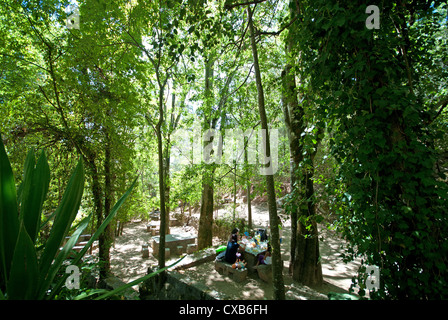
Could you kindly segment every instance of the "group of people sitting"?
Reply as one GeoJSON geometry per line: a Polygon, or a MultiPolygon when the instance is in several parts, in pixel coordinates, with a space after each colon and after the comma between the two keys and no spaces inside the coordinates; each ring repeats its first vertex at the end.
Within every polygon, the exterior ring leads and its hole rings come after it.
{"type": "MultiPolygon", "coordinates": [[[[234,228],[228,240],[227,246],[225,254],[224,260],[230,264],[235,268],[242,268],[246,267],[246,263],[241,254],[238,250],[245,251],[244,247],[241,247],[238,242],[240,239],[239,228],[234,228]]],[[[269,248],[264,255],[259,255],[257,262],[256,267],[260,264],[271,264],[271,257],[269,248]]]]}

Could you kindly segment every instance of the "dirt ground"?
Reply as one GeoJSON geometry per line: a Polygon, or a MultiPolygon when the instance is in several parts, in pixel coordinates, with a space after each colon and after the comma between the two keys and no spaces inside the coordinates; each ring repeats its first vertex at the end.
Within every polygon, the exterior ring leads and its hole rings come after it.
{"type": "MultiPolygon", "coordinates": [[[[345,264],[340,257],[341,247],[344,243],[335,233],[321,226],[319,235],[320,243],[320,252],[322,259],[322,269],[324,281],[323,285],[311,288],[301,285],[293,280],[288,274],[289,259],[290,225],[289,220],[282,220],[283,224],[282,258],[284,262],[284,276],[285,290],[287,299],[300,300],[313,300],[328,299],[327,292],[347,292],[351,284],[351,279],[356,273],[360,262],[345,264]]],[[[126,225],[121,236],[116,238],[115,244],[111,252],[111,267],[113,274],[127,283],[145,275],[149,266],[157,265],[157,261],[152,254],[151,246],[149,258],[143,258],[141,253],[142,245],[150,243],[151,235],[146,230],[146,221],[133,221],[126,225]]],[[[245,282],[237,283],[228,277],[221,275],[214,270],[213,261],[194,267],[180,271],[193,282],[201,282],[219,292],[223,293],[231,299],[253,299],[258,300],[273,299],[273,286],[260,280],[256,274],[248,276],[245,282]]],[[[266,205],[261,204],[252,207],[253,221],[254,227],[268,227],[269,216],[266,205]]],[[[183,226],[181,227],[171,227],[171,233],[188,233],[197,236],[197,230],[191,226],[183,226]]],[[[245,217],[248,208],[242,203],[238,210],[240,217],[245,217]]],[[[218,239],[214,239],[214,245],[225,244],[218,239]]],[[[224,213],[224,209],[218,211],[218,216],[224,213]]],[[[166,263],[168,265],[176,260],[172,259],[166,263]]],[[[138,285],[133,288],[138,290],[138,285]]]]}

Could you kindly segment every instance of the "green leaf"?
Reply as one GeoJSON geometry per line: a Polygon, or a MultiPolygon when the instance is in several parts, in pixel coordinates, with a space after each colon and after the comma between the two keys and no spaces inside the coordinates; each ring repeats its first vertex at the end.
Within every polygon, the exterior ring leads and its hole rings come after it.
{"type": "Polygon", "coordinates": [[[40,229],[42,229],[47,223],[53,219],[56,213],[56,211],[54,211],[48,218],[48,219],[43,222],[40,226],[40,229]]]}
{"type": "Polygon", "coordinates": [[[19,204],[23,203],[22,202],[23,194],[28,191],[29,187],[28,189],[24,191],[27,180],[31,180],[35,163],[35,157],[33,149],[30,149],[25,160],[25,162],[23,172],[23,181],[19,187],[17,193],[17,199],[19,204]]]}
{"type": "Polygon", "coordinates": [[[73,300],[82,300],[90,297],[97,294],[103,294],[109,292],[109,290],[105,289],[93,289],[86,292],[83,292],[74,298],[73,300]]]}
{"type": "Polygon", "coordinates": [[[75,218],[79,208],[84,187],[84,168],[82,159],[80,159],[68,183],[60,204],[56,210],[55,220],[48,239],[45,246],[40,263],[40,270],[41,274],[46,274],[58,251],[61,243],[67,234],[70,228],[72,223],[75,218]]]}
{"type": "Polygon", "coordinates": [[[15,248],[13,258],[11,265],[11,270],[9,279],[7,283],[8,300],[25,299],[34,299],[39,277],[38,274],[38,269],[37,256],[33,242],[29,236],[23,223],[22,222],[18,238],[15,248]]]}
{"type": "Polygon", "coordinates": [[[336,96],[337,98],[341,96],[343,93],[344,92],[337,90],[339,91],[335,91],[333,94],[335,98],[336,96]]]}
{"type": "Polygon", "coordinates": [[[0,134],[0,267],[1,271],[0,276],[0,284],[8,278],[10,268],[19,231],[19,224],[17,207],[16,192],[14,178],[10,163],[8,158],[0,134]]]}
{"type": "Polygon", "coordinates": [[[34,157],[34,153],[31,149],[26,159],[22,194],[21,201],[20,219],[23,220],[26,229],[34,244],[37,237],[40,223],[42,207],[48,191],[50,179],[50,170],[43,150],[35,168],[34,167],[35,158],[34,157]]]}

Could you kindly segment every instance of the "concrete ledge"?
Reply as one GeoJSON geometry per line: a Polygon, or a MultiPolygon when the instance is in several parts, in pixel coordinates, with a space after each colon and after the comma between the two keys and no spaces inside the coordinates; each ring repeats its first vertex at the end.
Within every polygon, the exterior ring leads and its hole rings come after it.
{"type": "MultiPolygon", "coordinates": [[[[166,282],[161,286],[157,286],[157,276],[148,279],[139,285],[140,300],[229,300],[230,298],[224,294],[223,294],[211,289],[205,285],[190,279],[184,275],[174,271],[168,271],[166,274],[166,282]]],[[[148,273],[152,273],[154,268],[148,267],[148,273]]]]}
{"type": "Polygon", "coordinates": [[[213,261],[216,257],[215,249],[213,248],[208,248],[210,249],[206,249],[199,251],[195,252],[186,256],[179,264],[175,266],[173,270],[181,270],[190,268],[204,263],[213,261]]]}
{"type": "MultiPolygon", "coordinates": [[[[112,290],[116,289],[125,285],[127,284],[115,276],[112,275],[107,278],[99,283],[99,287],[103,289],[112,290]]],[[[139,300],[139,294],[135,290],[131,288],[128,288],[118,294],[123,300],[139,300]]]]}

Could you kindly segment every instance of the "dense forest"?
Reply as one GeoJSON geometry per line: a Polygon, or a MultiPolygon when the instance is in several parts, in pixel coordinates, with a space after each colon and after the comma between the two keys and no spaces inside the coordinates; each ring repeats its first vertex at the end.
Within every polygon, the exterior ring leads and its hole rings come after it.
{"type": "MultiPolygon", "coordinates": [[[[198,211],[197,249],[212,247],[214,211],[227,197],[233,203],[227,217],[229,232],[237,223],[236,195],[244,195],[249,212],[244,212],[245,228],[251,230],[251,200],[264,199],[268,209],[274,297],[285,300],[280,244],[282,228],[278,214],[281,210],[289,217],[291,230],[289,272],[295,281],[312,286],[323,282],[318,225],[333,230],[348,243],[343,255],[346,262],[361,258],[362,264],[353,282],[365,290],[366,266],[378,266],[381,286],[369,294],[370,299],[448,299],[448,129],[448,6],[446,1],[272,0],[128,0],[30,1],[0,0],[0,270],[0,299],[58,299],[64,283],[64,261],[80,235],[89,231],[99,243],[100,278],[106,277],[110,271],[110,249],[118,229],[133,219],[149,220],[151,212],[160,212],[160,241],[157,277],[162,284],[167,266],[163,252],[173,212],[180,208],[184,216],[198,211]],[[57,252],[66,236],[72,236],[61,252],[57,252]]],[[[71,263],[82,263],[83,249],[71,263]]]]}

